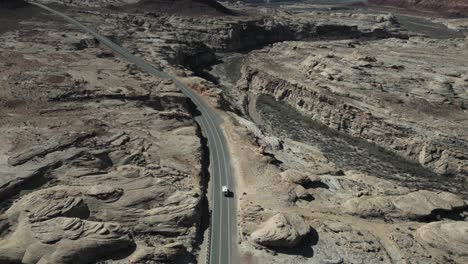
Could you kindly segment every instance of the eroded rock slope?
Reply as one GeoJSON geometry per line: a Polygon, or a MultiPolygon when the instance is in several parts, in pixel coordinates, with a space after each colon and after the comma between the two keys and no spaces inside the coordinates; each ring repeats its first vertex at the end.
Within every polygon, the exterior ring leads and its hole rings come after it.
{"type": "MultiPolygon", "coordinates": [[[[223,115],[236,175],[237,220],[240,263],[467,263],[466,188],[452,178],[435,177],[434,171],[441,175],[462,178],[466,175],[466,58],[466,40],[395,39],[375,40],[390,37],[407,38],[393,15],[357,14],[350,12],[278,12],[231,17],[173,16],[119,9],[87,9],[82,7],[65,9],[69,14],[90,25],[155,65],[177,76],[195,90],[203,93],[214,106],[223,107],[223,93],[215,84],[193,75],[193,71],[216,60],[215,52],[252,49],[285,40],[316,40],[312,42],[285,42],[253,52],[246,61],[235,99],[244,104],[247,90],[252,98],[269,96],[271,105],[294,108],[306,116],[305,121],[316,120],[332,129],[304,126],[297,111],[274,112],[257,99],[257,117],[263,121],[261,127],[243,117],[223,115]],[[429,171],[391,153],[369,148],[369,140],[427,167],[429,171]],[[343,136],[342,131],[363,140],[343,136]]],[[[1,31],[0,52],[0,129],[5,138],[0,150],[0,206],[0,262],[51,263],[186,263],[195,259],[198,246],[202,213],[204,159],[199,129],[192,119],[190,103],[171,83],[146,75],[106,50],[95,40],[78,32],[72,27],[44,15],[48,19],[18,22],[1,31]]]]}
{"type": "Polygon", "coordinates": [[[468,174],[468,140],[466,132],[468,95],[466,91],[468,80],[466,65],[467,40],[452,40],[438,41],[413,38],[409,40],[392,39],[370,42],[345,41],[308,43],[304,42],[291,42],[279,44],[251,55],[243,68],[243,76],[239,84],[239,88],[255,93],[272,95],[278,100],[284,101],[311,118],[329,127],[372,142],[392,150],[433,170],[438,174],[466,178],[468,174]]]}
{"type": "MultiPolygon", "coordinates": [[[[239,198],[239,249],[242,263],[425,263],[464,263],[468,260],[464,251],[468,244],[466,233],[467,204],[461,195],[439,191],[440,186],[434,185],[432,191],[416,185],[406,187],[401,181],[384,179],[362,170],[344,169],[330,160],[328,151],[323,151],[320,144],[298,141],[283,136],[279,138],[263,132],[250,121],[234,116],[226,127],[239,170],[238,182],[239,198]]],[[[359,162],[366,163],[373,158],[362,156],[359,162]]],[[[340,139],[321,138],[327,143],[340,139]]],[[[349,143],[341,141],[342,147],[349,143]]],[[[271,116],[261,114],[266,118],[271,116]]]]}
{"type": "Polygon", "coordinates": [[[367,3],[371,5],[385,6],[389,6],[403,8],[408,10],[419,11],[426,11],[444,15],[460,17],[464,17],[468,16],[468,3],[464,0],[446,0],[442,1],[436,0],[422,0],[418,1],[404,0],[368,0],[367,3]]]}
{"type": "Polygon", "coordinates": [[[200,227],[202,190],[202,148],[199,128],[192,118],[189,101],[171,82],[161,80],[140,72],[96,43],[79,46],[88,37],[76,31],[75,27],[54,19],[37,19],[33,18],[29,21],[18,21],[17,27],[0,35],[0,129],[2,136],[0,151],[0,263],[93,263],[107,259],[130,263],[144,263],[151,260],[160,263],[172,263],[177,259],[194,259],[196,239],[200,227]]]}

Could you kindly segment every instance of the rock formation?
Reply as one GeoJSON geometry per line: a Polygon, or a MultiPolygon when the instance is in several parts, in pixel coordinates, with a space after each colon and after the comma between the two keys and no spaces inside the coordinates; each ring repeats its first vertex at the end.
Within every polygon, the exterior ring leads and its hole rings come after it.
{"type": "Polygon", "coordinates": [[[205,15],[203,16],[233,15],[234,12],[225,7],[221,4],[214,0],[174,0],[170,1],[152,0],[142,0],[137,3],[124,8],[134,8],[148,12],[161,13],[168,14],[174,13],[178,14],[194,16],[205,15]]]}
{"type": "Polygon", "coordinates": [[[465,203],[461,198],[453,194],[444,192],[442,193],[436,193],[423,190],[419,191],[397,196],[382,196],[375,198],[368,198],[366,197],[350,199],[344,205],[345,211],[351,214],[358,215],[362,217],[379,217],[395,219],[410,219],[415,220],[427,218],[438,213],[458,211],[465,209],[467,205],[465,203]]]}
{"type": "Polygon", "coordinates": [[[426,11],[438,14],[457,17],[464,17],[468,16],[468,3],[464,0],[446,0],[442,1],[434,0],[423,0],[419,1],[403,0],[367,0],[366,2],[370,5],[393,7],[403,8],[408,10],[417,11],[426,11]]]}
{"type": "Polygon", "coordinates": [[[452,252],[453,256],[454,257],[460,260],[460,262],[464,262],[468,261],[468,243],[467,239],[468,235],[468,222],[437,222],[422,226],[416,232],[418,237],[425,243],[426,243],[433,248],[440,250],[452,252]]]}
{"type": "MultiPolygon", "coordinates": [[[[405,261],[415,263],[429,262],[442,263],[448,260],[454,263],[466,263],[466,257],[463,251],[468,244],[464,238],[467,209],[465,201],[459,196],[451,193],[422,190],[417,186],[403,187],[399,181],[387,180],[356,171],[342,171],[333,164],[317,146],[289,140],[284,140],[282,149],[272,149],[262,153],[262,140],[247,141],[249,137],[263,137],[263,133],[250,133],[257,130],[252,124],[244,121],[232,124],[231,129],[237,129],[230,139],[237,143],[233,148],[239,158],[241,174],[240,187],[244,192],[241,196],[239,204],[241,209],[239,219],[240,250],[245,253],[241,261],[259,261],[271,263],[285,263],[293,261],[299,263],[396,263],[405,261]],[[297,239],[299,232],[290,221],[289,217],[299,217],[301,225],[309,228],[308,235],[294,247],[287,247],[297,239]],[[310,194],[314,198],[304,199],[300,192],[310,194]],[[295,193],[295,199],[291,199],[291,191],[295,193]],[[277,160],[271,163],[271,157],[277,160]]],[[[441,186],[433,186],[437,189],[441,186]]]]}
{"type": "Polygon", "coordinates": [[[310,226],[300,217],[296,215],[290,215],[276,214],[270,218],[267,222],[265,222],[262,228],[252,233],[251,236],[252,241],[261,245],[271,247],[297,247],[303,240],[305,236],[309,234],[310,230],[310,226]]]}
{"type": "Polygon", "coordinates": [[[123,13],[109,14],[105,16],[108,23],[102,24],[99,28],[100,32],[110,36],[114,36],[122,41],[127,40],[131,48],[149,60],[154,59],[154,64],[163,66],[180,65],[198,72],[203,67],[216,62],[215,52],[247,51],[277,42],[292,40],[300,40],[326,38],[355,38],[364,37],[368,38],[387,37],[408,37],[406,32],[400,32],[392,17],[387,15],[362,15],[326,13],[315,13],[311,15],[298,16],[285,12],[278,11],[269,16],[254,15],[250,16],[193,17],[179,16],[170,16],[162,14],[152,15],[135,15],[123,13]]]}
{"type": "MultiPolygon", "coordinates": [[[[176,76],[218,109],[224,120],[223,129],[231,152],[236,184],[234,195],[238,212],[232,253],[239,253],[239,263],[466,263],[467,190],[459,178],[465,179],[467,169],[466,134],[466,41],[410,38],[393,15],[349,12],[285,9],[275,10],[229,5],[239,16],[230,16],[214,1],[74,1],[42,0],[81,6],[66,9],[70,15],[93,26],[97,30],[157,67],[176,76]],[[229,88],[221,86],[216,77],[203,73],[202,68],[216,62],[222,52],[252,52],[238,63],[243,64],[242,73],[228,67],[225,72],[232,83],[229,88]]],[[[146,74],[102,46],[98,41],[45,12],[24,13],[19,17],[0,15],[0,22],[9,21],[0,31],[0,131],[3,136],[0,153],[0,263],[180,263],[204,262],[205,224],[209,222],[207,198],[208,153],[190,102],[172,83],[146,74]]]]}
{"type": "Polygon", "coordinates": [[[40,2],[47,3],[55,3],[75,6],[98,7],[107,7],[119,10],[135,11],[140,12],[148,12],[154,14],[173,14],[195,16],[199,16],[203,15],[210,16],[229,15],[233,15],[233,12],[216,1],[212,0],[171,0],[167,1],[163,0],[83,0],[85,1],[75,0],[68,1],[60,0],[40,0],[40,2]]]}
{"type": "Polygon", "coordinates": [[[8,31],[0,35],[0,65],[3,69],[0,74],[0,129],[3,141],[0,150],[0,263],[93,263],[105,260],[118,259],[131,263],[141,263],[149,259],[160,262],[173,262],[175,258],[194,259],[197,253],[193,247],[200,228],[202,204],[202,147],[199,128],[192,118],[190,102],[171,82],[159,79],[136,70],[122,60],[115,57],[96,42],[83,41],[90,38],[63,23],[34,16],[31,22],[24,22],[18,32],[8,31]],[[78,50],[77,43],[87,43],[78,50]]]}
{"type": "Polygon", "coordinates": [[[271,94],[278,100],[287,102],[305,115],[329,127],[376,143],[434,170],[437,174],[467,177],[468,140],[465,129],[467,121],[465,112],[468,96],[464,88],[467,83],[467,77],[462,69],[466,65],[462,54],[466,53],[466,42],[462,40],[429,42],[417,38],[409,40],[391,39],[368,43],[352,41],[322,42],[317,43],[293,42],[279,44],[250,56],[243,69],[243,76],[239,83],[239,88],[258,94],[271,94]],[[440,47],[450,47],[450,54],[445,50],[437,56],[440,47]],[[278,61],[284,62],[276,68],[268,67],[278,61]],[[446,60],[440,61],[438,56],[443,56],[446,60]],[[418,49],[418,54],[414,54],[414,49],[418,49]]]}

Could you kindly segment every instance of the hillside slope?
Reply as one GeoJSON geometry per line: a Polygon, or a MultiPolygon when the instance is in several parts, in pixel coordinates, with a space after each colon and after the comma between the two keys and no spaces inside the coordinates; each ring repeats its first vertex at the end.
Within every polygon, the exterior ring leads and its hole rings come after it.
{"type": "Polygon", "coordinates": [[[446,0],[442,1],[438,0],[368,0],[368,5],[390,6],[408,9],[418,11],[427,11],[432,12],[443,15],[449,16],[460,17],[464,17],[468,16],[468,1],[464,0],[446,0]]]}
{"type": "Polygon", "coordinates": [[[13,8],[22,6],[26,4],[23,0],[0,0],[0,8],[13,8]]]}
{"type": "MultiPolygon", "coordinates": [[[[38,1],[45,4],[54,3],[75,6],[100,7],[112,7],[113,10],[132,11],[141,11],[159,14],[170,14],[193,15],[197,16],[202,15],[206,15],[210,16],[217,15],[226,15],[233,14],[233,12],[221,4],[214,0],[40,0],[38,1]]],[[[0,0],[0,2],[4,1],[9,2],[6,0],[0,0]]]]}

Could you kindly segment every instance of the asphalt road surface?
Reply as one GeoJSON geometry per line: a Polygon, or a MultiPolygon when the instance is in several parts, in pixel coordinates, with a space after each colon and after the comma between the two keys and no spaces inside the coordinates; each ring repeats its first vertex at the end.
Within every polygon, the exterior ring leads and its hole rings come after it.
{"type": "Polygon", "coordinates": [[[235,224],[236,224],[236,214],[232,198],[224,197],[221,191],[222,186],[225,185],[233,192],[233,186],[231,176],[230,158],[225,138],[220,127],[222,120],[214,111],[191,90],[185,85],[169,74],[159,71],[155,68],[140,58],[135,56],[125,49],[69,16],[38,3],[33,4],[61,17],[73,24],[85,32],[91,34],[94,38],[98,39],[101,44],[105,45],[141,69],[155,76],[165,79],[170,79],[185,95],[191,99],[201,114],[194,119],[200,124],[204,135],[207,139],[210,152],[210,169],[212,193],[212,201],[211,206],[212,210],[211,223],[210,263],[215,264],[231,264],[233,256],[235,224]]]}

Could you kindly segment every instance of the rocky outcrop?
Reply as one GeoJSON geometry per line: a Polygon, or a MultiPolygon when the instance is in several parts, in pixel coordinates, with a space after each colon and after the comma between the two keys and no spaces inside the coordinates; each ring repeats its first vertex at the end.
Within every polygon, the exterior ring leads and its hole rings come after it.
{"type": "Polygon", "coordinates": [[[264,223],[263,227],[257,230],[251,234],[252,241],[258,244],[269,247],[288,247],[286,248],[296,247],[303,241],[305,237],[310,231],[310,227],[300,216],[292,215],[276,214],[264,223]]]}
{"type": "Polygon", "coordinates": [[[350,41],[344,42],[324,42],[315,44],[302,42],[285,43],[252,55],[243,69],[243,76],[237,87],[255,93],[272,95],[278,100],[287,102],[305,115],[332,128],[376,143],[434,170],[437,174],[468,177],[468,139],[464,128],[467,123],[465,112],[468,98],[465,89],[467,78],[458,67],[465,65],[458,52],[465,53],[466,42],[462,41],[445,41],[427,43],[423,40],[414,39],[410,41],[393,39],[365,44],[350,41]],[[451,61],[445,65],[435,55],[439,46],[451,45],[451,56],[443,55],[451,61]],[[432,69],[427,69],[421,61],[431,61],[432,69]],[[275,68],[270,66],[279,60],[285,62],[275,68]],[[412,49],[419,49],[419,55],[414,54],[412,49]],[[412,60],[405,60],[407,55],[412,60]],[[292,65],[286,68],[281,65],[292,65]],[[393,56],[393,52],[400,55],[393,56]]]}
{"type": "MultiPolygon", "coordinates": [[[[435,250],[419,238],[416,231],[430,221],[441,221],[460,224],[466,217],[466,206],[464,200],[453,194],[427,191],[414,191],[401,186],[401,182],[381,179],[356,171],[345,171],[337,174],[337,169],[331,169],[330,161],[326,159],[327,153],[323,153],[315,146],[285,139],[283,149],[270,151],[278,159],[281,170],[273,171],[272,166],[256,165],[263,162],[249,155],[249,151],[242,152],[247,170],[242,179],[247,181],[248,187],[242,187],[244,192],[240,199],[241,212],[239,218],[239,226],[241,241],[240,247],[246,259],[276,263],[285,263],[294,261],[298,263],[375,263],[397,263],[401,261],[443,263],[448,257],[455,263],[465,263],[464,258],[453,255],[448,246],[435,250]],[[299,213],[304,215],[304,220],[312,227],[311,232],[307,237],[311,241],[286,249],[254,243],[254,235],[259,233],[276,241],[282,230],[271,223],[265,228],[268,222],[282,210],[290,210],[283,217],[299,213]],[[356,208],[361,209],[362,216],[346,209],[351,204],[356,208]],[[305,194],[313,195],[313,199],[306,199],[305,194]],[[292,196],[297,200],[284,202],[292,196]],[[373,212],[375,216],[364,216],[373,212]]],[[[237,143],[241,149],[247,149],[248,145],[237,143]]],[[[444,238],[447,243],[451,243],[450,238],[444,238]]],[[[245,133],[255,130],[250,127],[245,133]]],[[[462,238],[454,236],[457,241],[462,238]]]]}
{"type": "Polygon", "coordinates": [[[436,0],[423,0],[419,1],[403,0],[366,0],[367,4],[371,5],[393,7],[403,8],[408,10],[417,11],[424,11],[431,12],[436,14],[449,16],[456,17],[464,17],[468,16],[468,3],[464,0],[446,0],[442,1],[436,0]]]}
{"type": "Polygon", "coordinates": [[[309,173],[296,170],[292,169],[282,172],[281,175],[282,179],[286,182],[293,183],[304,186],[307,186],[321,181],[320,177],[317,175],[310,175],[309,173]]]}
{"type": "Polygon", "coordinates": [[[167,1],[161,0],[66,0],[40,0],[40,2],[47,3],[56,3],[74,6],[97,7],[109,7],[115,9],[120,9],[129,11],[146,12],[154,14],[172,14],[192,16],[203,16],[207,15],[212,16],[233,15],[235,13],[216,1],[212,0],[171,0],[167,1]]]}
{"type": "Polygon", "coordinates": [[[31,224],[24,222],[18,224],[18,229],[4,243],[0,248],[0,261],[7,263],[12,263],[20,261],[27,263],[86,263],[95,262],[102,259],[110,258],[135,246],[134,242],[127,230],[122,229],[118,224],[88,221],[77,218],[65,217],[58,217],[45,221],[31,224]]]}
{"type": "Polygon", "coordinates": [[[438,193],[427,191],[419,191],[399,196],[368,197],[356,198],[348,200],[344,205],[345,211],[350,214],[357,215],[365,218],[370,217],[382,217],[388,219],[400,219],[423,220],[426,218],[436,218],[438,214],[461,213],[466,207],[464,200],[453,194],[444,192],[438,193]]]}
{"type": "Polygon", "coordinates": [[[252,17],[248,18],[242,17],[236,20],[232,19],[217,20],[213,19],[204,23],[208,23],[204,27],[194,26],[193,21],[188,20],[181,18],[171,18],[171,22],[177,30],[176,32],[186,39],[196,39],[205,43],[214,50],[223,52],[249,50],[270,44],[290,40],[304,40],[325,38],[330,39],[344,39],[365,37],[372,38],[397,37],[406,37],[405,33],[399,33],[396,20],[390,15],[383,16],[367,15],[362,15],[358,16],[344,13],[313,13],[302,16],[299,14],[292,15],[288,13],[279,11],[273,11],[273,14],[261,17],[252,17]]]}
{"type": "Polygon", "coordinates": [[[215,52],[245,51],[262,47],[266,45],[287,40],[330,39],[407,37],[406,33],[400,30],[397,23],[392,15],[358,15],[347,13],[335,13],[291,14],[287,12],[277,11],[267,15],[257,15],[256,10],[252,16],[193,17],[179,16],[169,16],[165,14],[157,14],[137,15],[125,13],[115,14],[98,14],[105,17],[108,22],[100,26],[99,31],[107,35],[124,41],[128,39],[129,49],[152,61],[154,65],[168,66],[173,65],[181,65],[196,72],[200,72],[200,68],[216,62],[215,52]]]}
{"type": "Polygon", "coordinates": [[[423,226],[419,228],[416,232],[417,236],[422,242],[427,244],[431,247],[440,250],[451,252],[454,257],[459,259],[460,263],[468,261],[468,222],[459,221],[457,222],[441,222],[431,223],[423,226]]]}
{"type": "MultiPolygon", "coordinates": [[[[452,245],[436,249],[430,246],[417,236],[417,230],[429,222],[440,221],[451,223],[463,223],[466,218],[466,205],[461,196],[439,190],[445,187],[445,182],[435,182],[432,188],[436,191],[426,191],[417,181],[428,182],[432,179],[403,176],[394,180],[381,161],[373,159],[371,152],[364,148],[353,152],[346,145],[350,143],[328,129],[323,129],[326,136],[321,136],[315,141],[306,141],[289,131],[302,130],[307,134],[315,134],[317,127],[301,126],[303,118],[293,119],[297,124],[292,125],[283,133],[273,134],[279,136],[282,142],[282,149],[264,148],[260,139],[271,133],[284,130],[269,130],[270,119],[283,118],[283,115],[273,111],[272,116],[261,113],[266,129],[261,130],[253,123],[237,117],[231,126],[227,125],[225,131],[235,129],[238,134],[231,135],[232,145],[240,170],[238,191],[239,195],[239,246],[241,262],[280,263],[402,263],[406,262],[417,263],[433,262],[444,263],[448,260],[454,263],[466,263],[464,257],[454,255],[450,250],[452,245]],[[271,240],[275,242],[287,240],[290,228],[288,224],[284,224],[289,215],[301,215],[306,223],[311,226],[310,232],[300,244],[291,248],[271,246],[267,243],[271,240]],[[369,174],[360,169],[352,170],[338,167],[331,158],[335,148],[343,148],[347,156],[354,156],[361,151],[366,154],[357,158],[357,162],[362,164],[373,162],[384,176],[369,174]],[[323,149],[322,145],[331,145],[331,148],[323,149]],[[255,243],[255,239],[266,244],[255,243]],[[287,137],[293,137],[296,141],[287,137]]],[[[453,236],[453,239],[464,241],[461,237],[453,236]]],[[[444,241],[450,242],[451,233],[444,241]]],[[[269,111],[261,107],[259,102],[258,109],[269,111]]],[[[298,115],[295,111],[288,116],[298,115]]]]}
{"type": "Polygon", "coordinates": [[[137,4],[133,4],[125,7],[130,9],[143,10],[155,13],[174,14],[194,16],[214,16],[233,15],[236,13],[231,10],[227,8],[220,3],[214,0],[174,0],[170,1],[152,0],[140,0],[137,4]]]}
{"type": "Polygon", "coordinates": [[[176,258],[193,259],[197,253],[193,246],[200,229],[203,192],[202,142],[199,129],[193,118],[189,101],[172,82],[145,74],[113,56],[101,56],[105,51],[94,41],[81,33],[59,23],[49,22],[33,16],[32,21],[21,26],[21,37],[14,32],[1,33],[0,76],[0,129],[3,141],[0,150],[0,263],[93,263],[118,259],[127,263],[141,263],[147,261],[173,263],[176,258]],[[77,49],[76,43],[83,43],[83,49],[77,49]],[[38,27],[37,23],[44,23],[45,27],[38,27]]]}

